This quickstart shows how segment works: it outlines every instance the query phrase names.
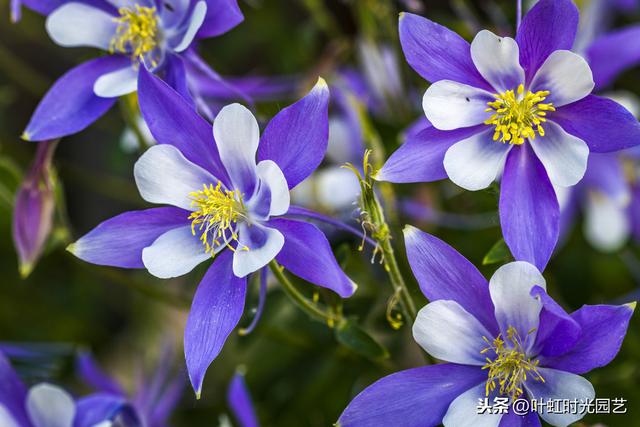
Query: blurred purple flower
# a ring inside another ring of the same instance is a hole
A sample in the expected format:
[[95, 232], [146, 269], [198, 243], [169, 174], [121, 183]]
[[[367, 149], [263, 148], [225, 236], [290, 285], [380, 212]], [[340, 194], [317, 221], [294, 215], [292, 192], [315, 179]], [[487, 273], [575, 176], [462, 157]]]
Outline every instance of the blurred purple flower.
[[227, 392], [227, 402], [232, 411], [234, 416], [240, 427], [258, 427], [259, 425], [258, 421], [249, 391], [242, 373], [236, 372], [229, 384]]
[[19, 270], [22, 277], [28, 276], [34, 267], [43, 250], [50, 233], [52, 226], [55, 203], [54, 184], [52, 176], [52, 159], [58, 141], [45, 141], [38, 145], [34, 161], [29, 171], [18, 190], [14, 206], [12, 232], [14, 242], [19, 260]]
[[290, 209], [289, 191], [313, 172], [321, 162], [327, 147], [327, 114], [329, 91], [322, 78], [308, 95], [280, 112], [270, 121], [260, 139], [258, 123], [249, 110], [238, 104], [226, 105], [214, 120], [212, 136], [210, 125], [193, 111], [186, 101], [166, 84], [146, 71], [141, 71], [139, 94], [142, 114], [158, 144], [148, 150], [136, 163], [134, 173], [141, 196], [149, 202], [171, 206], [125, 213], [104, 222], [69, 247], [70, 251], [87, 262], [126, 268], [145, 268], [156, 277], [169, 278], [184, 275], [201, 263], [214, 258], [214, 262], [203, 278], [195, 294], [185, 333], [185, 354], [192, 385], [199, 396], [205, 372], [242, 316], [248, 275], [261, 269], [274, 259], [292, 273], [312, 283], [331, 289], [344, 298], [352, 295], [356, 286], [340, 268], [323, 233], [314, 224], [286, 217]]
[[[153, 0], [133, 0], [106, 2], [43, 0], [29, 0], [25, 5], [47, 16], [46, 30], [56, 44], [66, 47], [88, 46], [108, 51], [109, 55], [88, 61], [69, 71], [55, 83], [39, 104], [23, 135], [24, 139], [38, 141], [62, 137], [81, 131], [105, 113], [119, 97], [136, 91], [139, 71], [146, 68], [159, 75], [172, 87], [192, 102], [192, 90], [197, 96], [197, 87], [191, 86], [185, 63], [203, 62], [191, 47], [198, 40], [223, 34], [240, 23], [244, 19], [236, 0], [193, 0], [172, 2]], [[214, 72], [210, 72], [222, 86], [227, 84]]]
[[594, 85], [588, 64], [582, 57], [569, 51], [573, 44], [578, 23], [578, 11], [570, 0], [541, 0], [524, 18], [515, 38], [499, 37], [486, 30], [479, 32], [470, 45], [459, 36], [444, 27], [417, 15], [405, 14], [400, 17], [400, 38], [408, 63], [424, 78], [432, 83], [422, 100], [426, 115], [432, 125], [412, 137], [392, 155], [378, 174], [377, 179], [394, 182], [423, 182], [448, 178], [463, 188], [474, 191], [488, 187], [501, 173], [500, 220], [505, 241], [516, 259], [530, 262], [542, 270], [546, 265], [558, 240], [560, 215], [557, 198], [553, 186], [568, 187], [580, 181], [585, 173], [589, 152], [612, 152], [640, 144], [640, 123], [623, 107], [611, 100], [590, 95]]
[[[535, 266], [521, 260], [504, 265], [495, 272], [489, 283], [473, 265], [454, 249], [435, 237], [408, 226], [405, 230], [405, 240], [409, 262], [423, 293], [431, 302], [421, 309], [413, 327], [413, 336], [417, 343], [434, 358], [448, 362], [403, 371], [384, 377], [360, 393], [348, 406], [338, 420], [342, 427], [357, 426], [392, 425], [405, 427], [454, 426], [541, 426], [538, 414], [533, 411], [517, 416], [510, 405], [517, 399], [548, 401], [558, 399], [583, 401], [594, 398], [595, 393], [592, 385], [580, 375], [607, 364], [618, 354], [636, 303], [618, 306], [606, 305], [585, 306], [569, 315], [547, 294], [545, 280]], [[566, 426], [580, 419], [585, 414], [545, 410], [544, 404], [537, 409], [544, 420], [553, 426]], [[477, 407], [484, 397], [493, 405], [493, 398], [505, 398], [510, 409], [505, 413], [481, 413]]]

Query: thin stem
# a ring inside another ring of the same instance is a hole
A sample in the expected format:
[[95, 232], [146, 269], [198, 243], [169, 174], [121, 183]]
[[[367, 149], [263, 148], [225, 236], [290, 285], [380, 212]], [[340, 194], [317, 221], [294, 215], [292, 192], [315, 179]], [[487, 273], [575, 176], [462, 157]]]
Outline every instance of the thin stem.
[[517, 11], [516, 14], [517, 14], [516, 19], [516, 29], [519, 29], [521, 23], [522, 15], [522, 0], [516, 0], [517, 7]]
[[296, 305], [312, 317], [325, 322], [331, 327], [337, 324], [340, 319], [340, 317], [330, 312], [325, 311], [316, 304], [308, 299], [301, 293], [300, 293], [286, 276], [283, 271], [284, 269], [273, 259], [269, 264], [270, 269], [281, 284], [284, 291], [293, 301]]
[[405, 312], [405, 316], [408, 316], [412, 322], [415, 320], [417, 314], [414, 302], [409, 292], [403, 277], [400, 271], [393, 247], [392, 247], [390, 239], [380, 242], [384, 258], [384, 267], [388, 274], [395, 291], [400, 297], [400, 302]]

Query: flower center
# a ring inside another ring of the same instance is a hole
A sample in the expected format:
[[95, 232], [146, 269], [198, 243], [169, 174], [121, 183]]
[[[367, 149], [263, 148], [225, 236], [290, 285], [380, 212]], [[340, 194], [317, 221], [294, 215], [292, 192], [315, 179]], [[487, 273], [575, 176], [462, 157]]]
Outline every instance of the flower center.
[[[155, 7], [145, 7], [137, 5], [131, 7], [123, 7], [118, 10], [120, 16], [114, 19], [118, 24], [115, 35], [110, 43], [110, 52], [130, 53], [133, 60], [138, 60], [154, 50], [158, 44], [159, 38], [158, 20]], [[157, 60], [151, 58], [150, 62], [153, 67], [158, 65]]]
[[523, 393], [522, 385], [527, 379], [528, 374], [537, 381], [545, 382], [538, 370], [539, 360], [533, 360], [527, 357], [523, 348], [521, 339], [518, 333], [514, 327], [510, 326], [507, 331], [506, 340], [500, 335], [492, 341], [483, 336], [483, 340], [489, 345], [480, 354], [485, 354], [491, 351], [496, 355], [493, 359], [486, 357], [486, 363], [482, 369], [489, 369], [485, 390], [486, 396], [497, 389], [502, 396], [510, 396], [512, 400], [519, 398]]
[[524, 92], [524, 86], [520, 83], [516, 92], [509, 90], [501, 94], [494, 95], [496, 100], [488, 103], [489, 108], [484, 111], [494, 113], [484, 123], [488, 125], [495, 125], [493, 140], [519, 145], [524, 143], [525, 138], [535, 139], [537, 133], [544, 137], [544, 129], [542, 125], [546, 120], [547, 111], [555, 111], [553, 103], [542, 103], [550, 93], [549, 91], [540, 91], [533, 93], [529, 91]]
[[[238, 190], [230, 191], [222, 188], [219, 181], [217, 186], [209, 185], [203, 185], [203, 189], [189, 193], [191, 200], [191, 206], [197, 209], [189, 215], [188, 219], [192, 221], [191, 226], [192, 234], [196, 236], [196, 230], [201, 234], [200, 239], [204, 246], [207, 253], [212, 253], [223, 244], [233, 250], [229, 243], [233, 241], [238, 241], [238, 236], [235, 230], [235, 225], [239, 220], [247, 219], [245, 207], [242, 200], [242, 196]], [[249, 250], [243, 246], [242, 250]]]

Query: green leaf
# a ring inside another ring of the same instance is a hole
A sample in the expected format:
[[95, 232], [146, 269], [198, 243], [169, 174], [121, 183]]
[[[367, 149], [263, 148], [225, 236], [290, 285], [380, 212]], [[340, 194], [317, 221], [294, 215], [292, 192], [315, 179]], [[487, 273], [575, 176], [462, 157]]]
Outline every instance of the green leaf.
[[501, 239], [495, 243], [488, 252], [483, 259], [482, 264], [487, 265], [495, 264], [510, 261], [513, 259], [509, 249], [505, 243], [504, 239]]
[[335, 334], [337, 339], [342, 345], [363, 356], [373, 360], [385, 359], [389, 357], [388, 350], [379, 343], [357, 324], [355, 318], [348, 318], [341, 321], [341, 322], [335, 330]]

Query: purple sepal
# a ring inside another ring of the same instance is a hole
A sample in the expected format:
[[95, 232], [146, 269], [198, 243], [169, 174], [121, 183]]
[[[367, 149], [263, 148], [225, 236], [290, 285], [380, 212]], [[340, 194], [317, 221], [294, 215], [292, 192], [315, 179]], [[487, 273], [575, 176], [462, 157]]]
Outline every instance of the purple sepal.
[[240, 373], [235, 373], [229, 385], [227, 392], [227, 402], [240, 426], [241, 427], [258, 427], [259, 425], [248, 389], [244, 379], [244, 375]]
[[558, 239], [560, 214], [557, 198], [554, 189], [542, 164], [528, 143], [518, 146], [514, 146], [508, 156], [502, 178], [499, 205], [500, 221], [504, 238], [515, 259], [532, 263], [541, 271], [543, 271], [552, 254]]
[[444, 300], [452, 300], [456, 302], [481, 322], [490, 332], [497, 334], [499, 329], [494, 312], [494, 307], [489, 292], [488, 282], [476, 268], [473, 264], [452, 247], [436, 237], [410, 226], [406, 226], [404, 232], [407, 256], [411, 269], [423, 293], [429, 301]]
[[450, 131], [443, 131], [430, 126], [415, 134], [407, 135], [407, 141], [396, 150], [385, 163], [375, 177], [376, 180], [398, 183], [430, 182], [446, 178], [447, 174], [442, 164], [447, 150], [454, 144], [483, 130], [485, 125], [458, 129]]
[[3, 406], [20, 426], [29, 427], [31, 423], [25, 409], [25, 401], [27, 393], [27, 389], [20, 379], [7, 358], [0, 352], [0, 406]]
[[95, 390], [101, 392], [119, 396], [124, 396], [125, 392], [119, 384], [104, 372], [94, 359], [91, 353], [87, 351], [83, 351], [78, 356], [76, 360], [76, 371], [83, 382], [90, 386]]
[[188, 373], [196, 396], [200, 397], [204, 376], [209, 366], [220, 352], [227, 338], [238, 323], [243, 313], [247, 283], [247, 278], [239, 278], [234, 275], [232, 268], [233, 251], [225, 250], [218, 254], [197, 288], [186, 324], [184, 335], [184, 348]]
[[525, 415], [516, 415], [511, 406], [509, 412], [502, 417], [500, 421], [499, 427], [541, 427], [540, 419], [537, 413], [532, 411]]
[[111, 108], [117, 98], [104, 98], [96, 95], [93, 88], [96, 80], [102, 75], [128, 66], [132, 63], [128, 57], [120, 55], [109, 55], [88, 61], [70, 70], [59, 79], [53, 85], [41, 100], [23, 134], [23, 139], [31, 141], [38, 141], [54, 139], [73, 134], [82, 130], [94, 122]]
[[142, 115], [156, 141], [160, 144], [169, 144], [174, 146], [191, 162], [202, 167], [212, 173], [212, 175], [223, 181], [224, 185], [230, 185], [226, 170], [222, 164], [212, 133], [212, 128], [210, 124], [196, 113], [190, 104], [177, 92], [160, 79], [150, 73], [142, 67], [139, 74], [138, 95]]
[[34, 161], [28, 174], [18, 189], [14, 206], [12, 228], [12, 235], [15, 247], [18, 254], [20, 275], [24, 277], [29, 275], [42, 253], [52, 227], [55, 203], [54, 184], [52, 177], [52, 159], [57, 145], [57, 141], [44, 141], [38, 144]]
[[447, 28], [420, 16], [409, 13], [401, 13], [399, 23], [399, 34], [403, 52], [410, 66], [427, 81], [434, 83], [440, 80], [449, 80], [492, 91], [491, 87], [478, 72], [471, 58], [470, 44], [457, 34]]
[[351, 296], [356, 291], [356, 286], [341, 269], [324, 234], [315, 225], [302, 221], [290, 219], [278, 218], [271, 221], [266, 225], [277, 229], [285, 236], [284, 246], [276, 258], [278, 262], [293, 274], [316, 285], [332, 290], [344, 298]]
[[588, 145], [591, 152], [604, 153], [626, 149], [640, 144], [640, 123], [628, 110], [613, 100], [593, 95], [589, 95], [583, 99], [560, 108], [554, 112], [551, 119], [563, 127], [565, 131], [583, 140]]
[[329, 90], [324, 80], [319, 79], [315, 87], [303, 98], [280, 111], [268, 124], [262, 135], [258, 151], [258, 157], [259, 161], [270, 159], [276, 162], [284, 174], [288, 184], [289, 188], [293, 188], [313, 172], [323, 160], [328, 145], [328, 114]]
[[130, 423], [124, 425], [135, 427], [140, 427], [140, 423], [132, 407], [128, 405], [124, 397], [107, 393], [96, 393], [78, 400], [76, 406], [76, 414], [74, 420], [73, 427], [93, 427], [104, 421], [111, 421], [120, 418], [126, 418]]
[[177, 92], [195, 109], [195, 105], [188, 87], [186, 71], [184, 61], [180, 56], [172, 54], [168, 54], [165, 60], [164, 77], [165, 82]]
[[577, 31], [579, 18], [578, 10], [571, 0], [541, 0], [525, 15], [519, 28], [516, 37], [520, 54], [520, 63], [526, 72], [526, 81], [530, 82], [538, 69], [552, 52], [559, 50], [570, 50], [573, 45]]
[[593, 78], [596, 85], [594, 90], [597, 91], [607, 86], [613, 82], [619, 74], [627, 69], [636, 65], [640, 62], [640, 43], [633, 42], [640, 39], [640, 25], [636, 25], [605, 34], [594, 40], [587, 50], [586, 55], [593, 74]]
[[84, 261], [99, 265], [105, 265], [124, 268], [143, 268], [142, 255], [142, 250], [152, 244], [159, 236], [176, 227], [187, 225], [189, 213], [179, 208], [171, 207], [161, 207], [144, 210], [127, 212], [106, 220], [68, 247], [69, 251]]
[[582, 333], [577, 342], [569, 352], [557, 357], [544, 357], [539, 360], [542, 366], [579, 374], [587, 373], [593, 369], [607, 365], [617, 354], [625, 337], [630, 319], [635, 309], [635, 303], [617, 306], [609, 305], [586, 305], [570, 315], [581, 327]]
[[237, 0], [206, 0], [207, 4], [207, 13], [205, 19], [196, 36], [198, 38], [205, 38], [218, 36], [227, 32], [242, 22], [244, 17], [238, 5]]
[[544, 356], [554, 356], [563, 354], [570, 350], [576, 343], [581, 333], [581, 327], [571, 316], [549, 296], [544, 289], [539, 286], [535, 286], [531, 291], [531, 296], [539, 298], [542, 304], [542, 310], [540, 314], [540, 321], [536, 336], [534, 348], [538, 353]]
[[486, 373], [478, 367], [452, 364], [437, 364], [398, 372], [385, 377], [366, 388], [351, 401], [338, 420], [339, 427], [374, 427], [385, 426], [410, 427], [433, 427], [440, 424], [451, 402], [461, 394], [486, 380]]

